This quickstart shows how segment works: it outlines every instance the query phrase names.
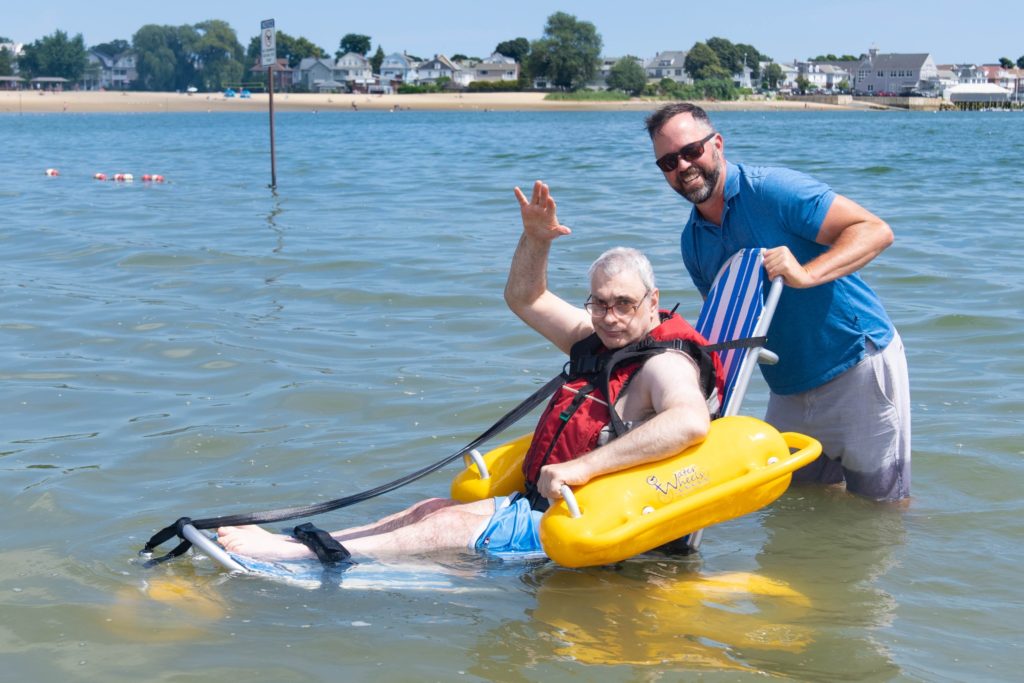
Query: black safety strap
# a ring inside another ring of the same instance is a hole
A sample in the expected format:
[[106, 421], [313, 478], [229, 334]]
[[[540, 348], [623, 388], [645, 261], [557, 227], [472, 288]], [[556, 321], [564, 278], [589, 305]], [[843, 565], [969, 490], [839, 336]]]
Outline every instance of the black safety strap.
[[308, 522], [294, 527], [293, 532], [294, 537], [315, 553], [323, 565], [332, 566], [344, 563], [349, 564], [355, 564], [351, 559], [351, 553], [327, 532]]
[[174, 537], [182, 538], [182, 542], [167, 554], [147, 561], [144, 566], [151, 567], [183, 554], [193, 545], [183, 536], [182, 525], [190, 523], [195, 529], [209, 529], [224, 526], [236, 526], [271, 523], [315, 515], [343, 508], [390, 492], [426, 476], [440, 469], [509, 428], [552, 394], [567, 378], [563, 373], [554, 377], [506, 414], [480, 435], [468, 444], [454, 453], [433, 464], [372, 489], [340, 498], [315, 504], [257, 512], [191, 520], [187, 517], [183, 517], [154, 534], [138, 554], [145, 555]]
[[756, 337], [747, 337], [714, 344], [705, 345], [700, 347], [709, 352], [715, 352], [734, 349], [745, 348], [756, 348], [765, 346], [767, 340], [767, 336], [758, 336]]

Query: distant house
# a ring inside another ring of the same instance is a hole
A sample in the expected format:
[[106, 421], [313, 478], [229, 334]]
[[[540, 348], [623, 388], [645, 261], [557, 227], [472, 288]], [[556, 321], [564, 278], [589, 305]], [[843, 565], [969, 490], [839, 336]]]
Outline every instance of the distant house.
[[308, 57], [301, 60], [296, 71], [293, 75], [294, 82], [309, 92], [319, 92], [319, 85], [333, 80], [334, 65], [331, 60], [323, 58]]
[[368, 59], [361, 54], [349, 52], [338, 59], [334, 65], [333, 75], [334, 80], [346, 83], [351, 91], [365, 92], [375, 82], [372, 73], [372, 67]]
[[403, 53], [393, 53], [383, 58], [380, 69], [380, 80], [382, 85], [388, 83], [418, 83], [418, 73], [417, 68], [419, 63]]
[[959, 64], [950, 66], [956, 79], [954, 85], [971, 84], [982, 84], [988, 82], [988, 77], [983, 68], [973, 64]]
[[87, 53], [87, 65], [84, 76], [81, 82], [84, 89], [91, 90], [103, 89], [112, 90], [127, 90], [137, 78], [136, 62], [134, 54], [130, 49], [118, 55], [112, 56], [90, 49]]
[[648, 80], [658, 82], [666, 77], [678, 83], [687, 84], [692, 84], [693, 80], [686, 72], [684, 67], [687, 51], [662, 51], [644, 65]]
[[473, 73], [465, 71], [442, 54], [435, 54], [434, 58], [423, 62], [416, 67], [417, 77], [416, 83], [434, 85], [441, 79], [447, 78], [449, 82], [459, 86], [465, 86], [472, 78]]
[[[607, 80], [612, 67], [623, 58], [618, 57], [605, 57], [601, 59], [594, 76], [585, 86], [588, 90], [604, 90], [608, 89]], [[640, 58], [629, 56], [641, 69], [645, 69], [645, 62]]]
[[485, 60], [474, 64], [470, 67], [462, 67], [466, 70], [472, 69], [472, 81], [489, 81], [518, 82], [521, 67], [515, 60], [495, 51]]
[[779, 82], [777, 87], [779, 91], [786, 92], [790, 92], [796, 88], [796, 80], [799, 76], [800, 72], [795, 59], [793, 63], [781, 63], [769, 61], [765, 61], [759, 62], [760, 71], [763, 80], [766, 69], [773, 64], [777, 64], [780, 68], [782, 72], [782, 77]]
[[979, 67], [984, 73], [987, 82], [998, 86], [1012, 92], [1016, 92], [1018, 88], [1018, 78], [1017, 69], [1010, 68], [1010, 69], [997, 65], [986, 64]]
[[797, 62], [798, 74], [803, 77], [812, 85], [823, 90], [833, 90], [838, 88], [844, 80], [849, 88], [852, 84], [852, 75], [850, 69], [857, 66], [858, 62], [833, 62], [810, 60]]
[[867, 55], [858, 63], [854, 79], [854, 89], [858, 94], [873, 95], [884, 93], [897, 95], [917, 92], [938, 94], [940, 88], [937, 67], [930, 54], [926, 53], [903, 54], [899, 53], [881, 54], [877, 48], [872, 47]]

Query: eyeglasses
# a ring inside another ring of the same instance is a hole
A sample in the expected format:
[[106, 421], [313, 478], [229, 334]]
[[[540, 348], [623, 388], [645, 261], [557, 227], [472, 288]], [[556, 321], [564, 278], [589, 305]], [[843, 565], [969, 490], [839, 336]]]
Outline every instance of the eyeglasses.
[[594, 300], [592, 294], [587, 300], [582, 307], [593, 317], [602, 318], [606, 316], [609, 310], [613, 310], [618, 316], [624, 317], [632, 315], [640, 306], [650, 293], [648, 289], [641, 299], [635, 303], [628, 299], [619, 299], [609, 306], [599, 300]]
[[684, 145], [678, 151], [669, 153], [657, 159], [655, 163], [661, 171], [667, 173], [674, 170], [678, 167], [680, 157], [688, 163], [694, 162], [704, 154], [704, 144], [716, 135], [716, 132], [712, 132], [701, 140]]

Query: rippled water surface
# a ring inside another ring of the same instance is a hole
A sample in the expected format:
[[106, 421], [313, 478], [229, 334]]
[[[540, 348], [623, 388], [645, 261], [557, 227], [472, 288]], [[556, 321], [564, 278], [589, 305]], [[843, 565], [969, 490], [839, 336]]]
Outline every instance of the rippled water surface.
[[[0, 422], [0, 653], [11, 680], [309, 681], [328, 680], [674, 680], [702, 675], [711, 680], [1014, 680], [1022, 667], [1022, 410], [1024, 402], [1020, 197], [1024, 192], [1024, 114], [724, 113], [716, 115], [730, 160], [787, 165], [815, 174], [891, 222], [898, 241], [864, 272], [899, 326], [909, 352], [914, 416], [914, 499], [906, 509], [881, 507], [818, 488], [793, 488], [769, 508], [709, 530], [699, 557], [576, 571], [545, 565], [510, 565], [459, 554], [393, 565], [360, 566], [321, 589], [222, 574], [204, 558], [184, 558], [147, 571], [134, 555], [153, 531], [183, 515], [201, 517], [324, 500], [374, 486], [452, 453], [558, 370], [564, 360], [504, 309], [500, 293], [520, 227], [511, 188], [541, 177], [550, 183], [573, 236], [556, 244], [551, 286], [570, 299], [583, 300], [585, 267], [603, 248], [622, 242], [650, 253], [665, 300], [695, 318], [699, 303], [678, 258], [678, 233], [688, 209], [660, 180], [637, 113], [425, 113], [285, 113], [276, 118], [278, 191], [271, 193], [266, 117], [252, 114], [0, 117], [0, 250], [0, 372], [5, 394]], [[425, 496], [445, 494], [452, 469], [389, 495], [317, 520], [329, 529], [380, 516]], [[160, 173], [167, 184], [97, 182], [96, 172]], [[758, 379], [745, 411], [760, 416], [766, 391]]]

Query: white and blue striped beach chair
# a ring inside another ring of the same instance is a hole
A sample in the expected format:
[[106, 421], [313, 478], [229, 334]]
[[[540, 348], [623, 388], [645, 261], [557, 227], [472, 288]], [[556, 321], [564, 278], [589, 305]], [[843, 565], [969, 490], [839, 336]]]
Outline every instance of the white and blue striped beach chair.
[[[766, 274], [763, 265], [763, 250], [757, 247], [739, 250], [725, 262], [717, 274], [694, 327], [712, 344], [744, 339], [766, 337], [783, 285], [781, 276], [774, 279], [766, 297], [765, 290]], [[761, 346], [744, 346], [718, 352], [725, 374], [724, 394], [720, 399], [719, 417], [738, 414], [756, 363], [775, 364], [778, 360], [776, 355]], [[685, 546], [695, 551], [702, 540], [703, 529], [690, 534]]]

